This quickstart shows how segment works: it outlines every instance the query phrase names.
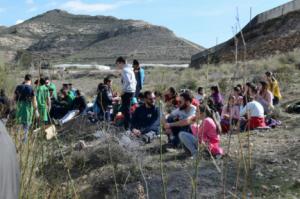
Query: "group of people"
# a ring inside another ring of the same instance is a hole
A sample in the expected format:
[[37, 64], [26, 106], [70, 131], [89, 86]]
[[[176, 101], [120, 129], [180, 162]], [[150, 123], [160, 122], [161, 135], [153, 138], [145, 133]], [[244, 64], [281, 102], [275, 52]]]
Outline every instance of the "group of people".
[[[128, 135], [140, 138], [148, 144], [162, 132], [168, 136], [168, 146], [175, 148], [182, 146], [190, 151], [193, 158], [197, 153], [199, 144], [206, 144], [208, 152], [215, 156], [223, 156], [223, 151], [220, 145], [220, 134], [234, 131], [244, 131], [267, 127], [266, 119], [281, 99], [280, 89], [277, 81], [271, 72], [266, 72], [260, 83], [248, 82], [244, 85], [238, 84], [231, 90], [226, 103], [218, 86], [212, 86], [209, 94], [205, 95], [205, 88], [200, 87], [194, 92], [190, 90], [184, 89], [178, 91], [173, 87], [168, 88], [163, 94], [158, 91], [146, 91], [142, 92], [145, 79], [145, 73], [138, 61], [134, 60], [132, 66], [127, 64], [123, 57], [119, 57], [116, 61], [116, 67], [122, 70], [121, 76], [122, 94], [118, 95], [112, 88], [113, 82], [112, 78], [107, 77], [98, 85], [97, 94], [93, 103], [88, 104], [80, 90], [73, 89], [72, 84], [63, 84], [62, 88], [58, 93], [55, 86], [48, 77], [41, 76], [35, 83], [35, 87], [31, 87], [32, 75], [26, 75], [22, 84], [18, 85], [15, 91], [16, 111], [16, 121], [23, 126], [25, 143], [29, 129], [35, 119], [38, 125], [47, 124], [52, 120], [56, 124], [62, 125], [78, 115], [87, 115], [91, 122], [102, 121], [108, 122], [123, 127]], [[1, 97], [0, 103], [4, 103], [5, 98]], [[3, 97], [4, 91], [0, 91]]]

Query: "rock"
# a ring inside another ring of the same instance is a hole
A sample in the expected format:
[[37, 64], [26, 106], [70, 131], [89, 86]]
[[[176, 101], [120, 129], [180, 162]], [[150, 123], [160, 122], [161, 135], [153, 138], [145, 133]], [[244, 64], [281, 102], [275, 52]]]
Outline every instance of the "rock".
[[261, 185], [261, 187], [262, 191], [266, 192], [269, 191], [269, 187], [266, 185]]
[[261, 172], [257, 172], [256, 175], [257, 177], [262, 178], [264, 176]]
[[269, 159], [265, 161], [269, 164], [274, 164], [279, 163], [279, 160], [275, 158], [276, 159]]
[[273, 191], [279, 192], [280, 190], [280, 186], [276, 185], [272, 185], [271, 187]]
[[87, 148], [87, 147], [86, 143], [82, 140], [81, 140], [75, 145], [74, 149], [78, 151], [80, 151], [86, 148]]
[[295, 188], [300, 188], [300, 179], [296, 179], [293, 186]]

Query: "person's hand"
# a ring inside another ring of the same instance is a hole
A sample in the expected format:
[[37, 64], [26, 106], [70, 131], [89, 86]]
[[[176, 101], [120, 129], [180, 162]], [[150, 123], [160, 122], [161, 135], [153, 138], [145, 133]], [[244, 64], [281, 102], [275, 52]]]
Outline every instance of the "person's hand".
[[35, 111], [35, 117], [38, 118], [40, 117], [40, 115], [37, 109]]
[[165, 123], [164, 126], [165, 129], [170, 129], [171, 127], [170, 123]]
[[140, 130], [134, 129], [132, 131], [133, 135], [138, 136], [142, 135], [141, 134]]

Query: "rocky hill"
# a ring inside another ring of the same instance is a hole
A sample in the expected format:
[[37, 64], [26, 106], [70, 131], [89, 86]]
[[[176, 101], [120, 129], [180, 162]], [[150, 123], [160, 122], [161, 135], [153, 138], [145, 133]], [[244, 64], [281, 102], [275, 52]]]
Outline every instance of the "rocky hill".
[[[288, 3], [265, 12], [258, 15], [245, 26], [242, 30], [246, 43], [246, 59], [254, 59], [266, 57], [270, 55], [282, 52], [288, 52], [300, 47], [300, 0], [295, 0]], [[202, 64], [211, 63], [230, 62], [234, 61], [235, 47], [234, 37], [233, 38], [221, 44], [201, 52], [192, 56], [190, 67], [200, 68]], [[238, 46], [238, 60], [244, 60], [244, 49], [241, 32], [236, 35]]]
[[135, 58], [150, 63], [185, 63], [189, 62], [190, 56], [203, 49], [201, 46], [177, 37], [173, 32], [164, 27], [152, 25], [144, 21], [130, 20], [121, 20], [113, 17], [99, 16], [74, 15], [61, 10], [52, 10], [28, 20], [20, 24], [6, 28], [0, 28], [0, 51], [5, 55], [6, 61], [12, 61], [17, 62], [26, 58], [26, 64], [42, 59], [47, 61], [63, 63], [68, 62], [84, 63], [91, 62], [96, 62], [100, 64], [112, 64], [117, 56], [125, 56], [128, 58]]

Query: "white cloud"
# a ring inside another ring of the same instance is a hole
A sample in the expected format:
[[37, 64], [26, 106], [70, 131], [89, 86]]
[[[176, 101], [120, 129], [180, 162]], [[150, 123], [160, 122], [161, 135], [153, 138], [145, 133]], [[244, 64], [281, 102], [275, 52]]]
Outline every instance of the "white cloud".
[[24, 20], [20, 19], [19, 18], [16, 22], [16, 25], [24, 22]]

